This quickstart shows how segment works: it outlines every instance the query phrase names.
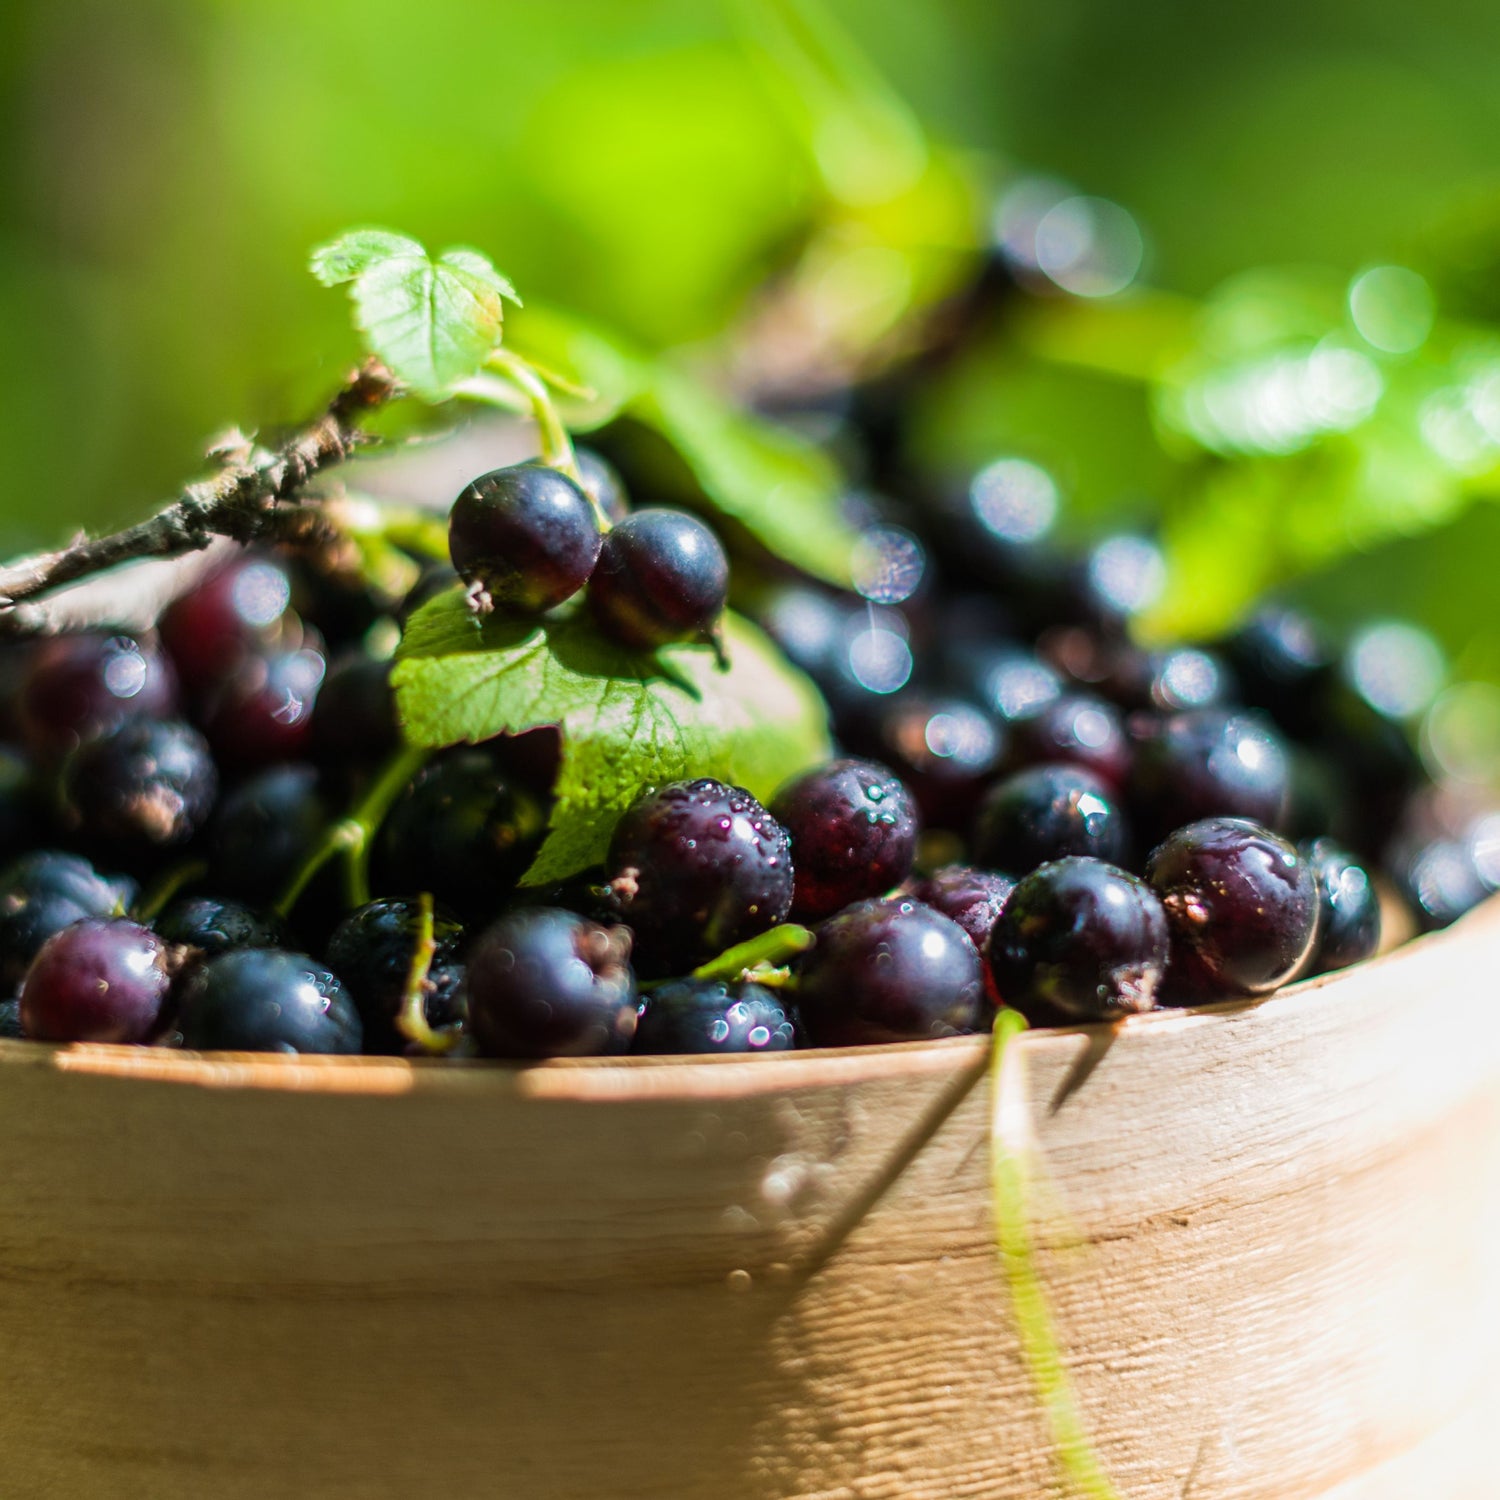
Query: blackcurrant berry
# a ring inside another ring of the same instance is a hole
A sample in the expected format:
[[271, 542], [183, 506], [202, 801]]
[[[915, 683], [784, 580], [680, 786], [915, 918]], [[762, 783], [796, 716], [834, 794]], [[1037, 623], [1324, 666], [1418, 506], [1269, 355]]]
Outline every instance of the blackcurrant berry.
[[576, 445], [574, 455], [581, 488], [591, 497], [608, 522], [614, 525], [624, 520], [630, 509], [628, 495], [623, 479], [614, 465], [593, 449]]
[[172, 955], [168, 945], [155, 933], [131, 921], [85, 918], [50, 936], [28, 968], [20, 993], [20, 1019], [25, 1035], [38, 1040], [140, 1043], [150, 1040], [161, 1031], [171, 985]]
[[61, 780], [66, 821], [87, 839], [108, 846], [145, 850], [187, 842], [206, 820], [217, 796], [218, 775], [205, 738], [186, 723], [136, 718], [77, 748], [64, 763]]
[[1320, 912], [1317, 940], [1306, 973], [1315, 974], [1338, 970], [1373, 956], [1379, 948], [1381, 933], [1381, 905], [1376, 885], [1365, 868], [1331, 839], [1321, 838], [1299, 844], [1299, 852], [1311, 869], [1317, 883]]
[[311, 723], [309, 750], [314, 761], [332, 771], [380, 762], [400, 745], [400, 729], [391, 682], [391, 663], [354, 650], [333, 661], [314, 702]]
[[0, 1002], [0, 1039], [16, 1040], [25, 1039], [25, 1032], [20, 1019], [20, 1002], [18, 996]]
[[797, 1045], [797, 1020], [793, 1007], [778, 991], [752, 982], [733, 983], [704, 980], [678, 980], [655, 989], [643, 1003], [631, 1051], [638, 1054], [735, 1054], [789, 1051]]
[[545, 829], [546, 814], [541, 802], [500, 771], [494, 753], [482, 746], [449, 751], [426, 765], [394, 805], [385, 822], [378, 845], [377, 876], [386, 889], [429, 891], [470, 924], [493, 919], [536, 853]]
[[986, 794], [978, 812], [973, 845], [974, 857], [984, 866], [1022, 876], [1046, 861], [1071, 856], [1090, 856], [1113, 864], [1125, 861], [1131, 844], [1128, 826], [1104, 781], [1079, 765], [1051, 764], [1022, 770], [998, 783]]
[[1130, 766], [1130, 747], [1121, 716], [1113, 704], [1091, 694], [1065, 693], [1014, 724], [1009, 761], [1014, 768], [1059, 762], [1080, 765], [1094, 772], [1113, 790], [1122, 788]]
[[178, 1023], [184, 1046], [193, 1050], [225, 1050], [294, 1053], [352, 1054], [361, 1051], [362, 1033], [359, 1015], [347, 990], [330, 970], [309, 956], [268, 949], [236, 949], [214, 958], [193, 973], [182, 990]]
[[1063, 683], [1056, 670], [1033, 652], [1009, 643], [967, 643], [946, 646], [948, 661], [946, 674], [957, 689], [983, 708], [1002, 726], [1032, 716], [1062, 695]]
[[640, 798], [618, 821], [609, 849], [610, 889], [622, 917], [634, 930], [636, 967], [646, 978], [685, 973], [709, 958], [786, 920], [795, 886], [787, 831], [746, 791], [709, 778], [669, 784]]
[[715, 626], [727, 600], [728, 563], [720, 541], [704, 523], [683, 512], [655, 507], [633, 512], [606, 534], [587, 593], [594, 615], [604, 632], [627, 646], [645, 648], [708, 637]]
[[1011, 878], [998, 872], [960, 865], [947, 865], [911, 885], [909, 893], [913, 899], [931, 907], [954, 921], [964, 930], [980, 953], [984, 953], [992, 930], [1016, 883]]
[[781, 789], [769, 809], [790, 837], [795, 880], [792, 914], [799, 920], [820, 920], [856, 900], [885, 893], [908, 875], [915, 855], [919, 821], [912, 798], [903, 783], [884, 766], [865, 760], [843, 759], [810, 770]]
[[[341, 978], [357, 1005], [364, 1028], [364, 1048], [369, 1053], [401, 1055], [410, 1045], [397, 1026], [424, 926], [418, 899], [385, 898], [352, 911], [335, 930], [325, 951], [328, 964]], [[425, 1020], [432, 1030], [461, 1028], [466, 1019], [466, 1002], [461, 990], [464, 972], [461, 954], [463, 928], [450, 913], [436, 910], [431, 921], [432, 952], [426, 963], [422, 985]]]
[[280, 646], [287, 635], [296, 635], [300, 623], [289, 616], [291, 581], [285, 568], [272, 558], [247, 554], [236, 558], [167, 608], [160, 622], [161, 637], [185, 686], [194, 694], [202, 694], [228, 678], [251, 655], [266, 654]]
[[1017, 884], [991, 934], [986, 957], [1000, 998], [1035, 1021], [1099, 1021], [1153, 1009], [1168, 966], [1170, 944], [1167, 918], [1159, 899], [1145, 882], [1099, 859], [1072, 856], [1043, 864]]
[[1244, 703], [1270, 713], [1282, 727], [1293, 733], [1317, 732], [1321, 697], [1334, 672], [1333, 656], [1318, 627], [1306, 615], [1283, 607], [1267, 605], [1221, 644], [1221, 651], [1234, 672]]
[[1250, 820], [1214, 817], [1175, 831], [1151, 854], [1145, 873], [1167, 912], [1172, 934], [1172, 968], [1163, 1002], [1173, 1004], [1268, 994], [1301, 971], [1317, 937], [1318, 891], [1314, 873], [1291, 843]]
[[979, 955], [959, 924], [912, 899], [888, 898], [860, 902], [820, 925], [815, 946], [801, 961], [797, 973], [795, 996], [808, 1039], [818, 1046], [843, 1046], [931, 1039], [972, 1032], [983, 1020], [984, 992]]
[[1475, 862], [1473, 848], [1463, 839], [1442, 837], [1426, 841], [1403, 842], [1392, 853], [1389, 869], [1395, 885], [1425, 932], [1447, 927], [1478, 905], [1491, 893]]
[[1215, 653], [1195, 646], [1152, 651], [1121, 643], [1110, 652], [1104, 664], [1105, 672], [1097, 681], [1099, 691], [1127, 710], [1148, 710], [1165, 713], [1224, 706], [1235, 699], [1238, 689], [1228, 664]]
[[219, 764], [229, 771], [248, 772], [301, 758], [308, 752], [313, 714], [326, 671], [324, 652], [311, 645], [296, 650], [248, 658], [206, 707], [201, 722]]
[[913, 795], [925, 822], [935, 827], [961, 829], [969, 822], [977, 795], [998, 764], [1007, 742], [998, 723], [980, 707], [961, 699], [912, 692], [888, 703], [879, 720], [877, 747], [882, 759], [889, 762]]
[[234, 949], [286, 947], [291, 939], [284, 922], [278, 917], [233, 900], [213, 897], [183, 897], [169, 904], [151, 924], [158, 934], [173, 945], [197, 951], [203, 958], [211, 958]]
[[1160, 720], [1138, 720], [1129, 787], [1132, 806], [1145, 838], [1155, 842], [1177, 828], [1212, 816], [1243, 817], [1277, 830], [1283, 827], [1289, 811], [1290, 755], [1281, 735], [1262, 716], [1210, 708], [1174, 714]]
[[480, 608], [518, 616], [538, 615], [570, 598], [589, 579], [600, 553], [600, 531], [593, 507], [580, 486], [556, 469], [534, 464], [521, 464], [486, 473], [464, 489], [453, 506], [449, 526], [449, 547], [453, 564]]
[[131, 717], [171, 717], [177, 705], [177, 681], [170, 662], [150, 638], [92, 633], [59, 637], [43, 643], [34, 650], [21, 692], [20, 714], [28, 742], [39, 755], [56, 757]]
[[254, 904], [275, 901], [284, 890], [324, 832], [330, 819], [316, 769], [308, 765], [276, 766], [248, 779], [222, 799], [210, 825], [209, 835], [210, 887]]
[[0, 986], [11, 990], [19, 984], [29, 964], [48, 938], [75, 922], [87, 918], [121, 916], [136, 895], [135, 883], [127, 879], [101, 876], [88, 861], [74, 854], [43, 850], [23, 856], [0, 872]]
[[623, 928], [601, 926], [567, 911], [540, 907], [517, 909], [500, 918], [481, 935], [470, 954], [465, 988], [472, 1031], [486, 1055], [518, 1058], [598, 1055], [624, 1052], [629, 1046], [637, 1025], [637, 996], [630, 964], [630, 934]]

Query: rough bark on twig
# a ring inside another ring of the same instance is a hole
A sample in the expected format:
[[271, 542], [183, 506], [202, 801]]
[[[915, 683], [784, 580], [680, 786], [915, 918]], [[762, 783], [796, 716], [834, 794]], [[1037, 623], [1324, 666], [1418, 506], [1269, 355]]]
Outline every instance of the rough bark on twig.
[[381, 362], [371, 359], [354, 372], [320, 417], [272, 453], [257, 452], [247, 443], [237, 444], [218, 475], [187, 487], [177, 500], [149, 520], [105, 537], [80, 536], [65, 548], [0, 567], [0, 631], [26, 630], [32, 623], [18, 606], [78, 580], [135, 559], [175, 557], [205, 548], [217, 536], [248, 544], [256, 540], [305, 538], [318, 525], [314, 506], [288, 504], [317, 473], [346, 459], [365, 439], [357, 425], [360, 418], [392, 399], [399, 392], [395, 377]]

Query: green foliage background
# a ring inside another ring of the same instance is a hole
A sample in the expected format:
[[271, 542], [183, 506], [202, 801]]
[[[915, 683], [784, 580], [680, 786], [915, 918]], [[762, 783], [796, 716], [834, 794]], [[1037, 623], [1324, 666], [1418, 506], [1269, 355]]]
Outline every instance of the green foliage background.
[[[226, 424], [300, 412], [354, 350], [344, 306], [304, 274], [306, 248], [353, 222], [395, 224], [433, 244], [480, 245], [532, 300], [566, 304], [615, 326], [648, 349], [693, 345], [714, 335], [774, 261], [831, 211], [816, 128], [753, 42], [759, 0], [429, 0], [422, 6], [294, 0], [11, 0], [0, 20], [0, 548], [56, 540], [63, 521], [96, 525], [127, 518], [175, 487], [207, 434]], [[1145, 7], [1070, 0], [1035, 7], [970, 0], [829, 0], [831, 8], [932, 135], [987, 185], [1020, 167], [1053, 172], [1129, 206], [1148, 231], [1154, 286], [1197, 299], [1249, 266], [1317, 267], [1336, 288], [1364, 265], [1400, 260], [1429, 274], [1452, 315], [1484, 329], [1500, 312], [1500, 10], [1479, 0], [1439, 0], [1418, 9], [1381, 0], [1268, 0], [1251, 10], [1171, 0]], [[923, 426], [934, 449], [964, 462], [1011, 441], [1036, 448], [1067, 434], [1066, 486], [1091, 517], [1164, 512], [1179, 526], [1177, 620], [1194, 622], [1239, 607], [1227, 559], [1251, 549], [1253, 585], [1297, 574], [1337, 611], [1405, 611], [1437, 629], [1470, 675], [1500, 676], [1500, 636], [1490, 622], [1500, 523], [1484, 482], [1442, 490], [1414, 481], [1397, 524], [1351, 531], [1322, 481], [1290, 483], [1285, 467], [1251, 465], [1204, 509], [1205, 467], [1159, 450], [1151, 427], [1152, 386], [1010, 346], [977, 363], [968, 391], [938, 393]], [[953, 241], [953, 201], [936, 188], [891, 205], [879, 232], [905, 245]], [[1326, 544], [1289, 555], [1276, 537], [1318, 533], [1307, 517], [1336, 520]], [[1093, 350], [1110, 332], [1092, 325], [1076, 336]]]

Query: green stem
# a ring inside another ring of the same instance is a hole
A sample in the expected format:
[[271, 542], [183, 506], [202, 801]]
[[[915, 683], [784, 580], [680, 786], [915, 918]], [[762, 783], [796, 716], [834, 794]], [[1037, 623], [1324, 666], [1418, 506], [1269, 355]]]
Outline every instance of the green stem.
[[274, 908], [282, 917], [288, 917], [313, 879], [326, 864], [341, 855], [345, 857], [345, 897], [351, 907], [367, 904], [371, 898], [369, 860], [374, 838], [396, 798], [429, 759], [432, 751], [421, 747], [402, 747], [391, 756], [350, 815], [329, 827], [291, 879]]
[[463, 1040], [461, 1031], [439, 1031], [432, 1028], [425, 1017], [428, 979], [436, 949], [433, 896], [424, 892], [418, 899], [418, 934], [403, 992], [402, 1005], [396, 1019], [397, 1030], [424, 1053], [438, 1056], [451, 1051]]
[[991, 1177], [999, 1271], [1009, 1293], [1022, 1354], [1051, 1434], [1055, 1458], [1070, 1490], [1088, 1500], [1121, 1500], [1093, 1449], [1062, 1353], [1047, 1294], [1039, 1272], [1029, 1224], [1031, 1192], [1028, 1152], [1020, 1113], [1025, 1108], [1023, 1055], [1018, 1052], [1006, 1059], [1010, 1041], [1026, 1029], [1026, 1021], [1014, 1011], [1002, 1010], [996, 1018], [991, 1067]]
[[182, 889], [202, 879], [208, 872], [207, 862], [190, 858], [168, 868], [158, 878], [141, 896], [134, 906], [134, 919], [149, 925]]
[[542, 458], [545, 463], [563, 472], [576, 481], [580, 477], [571, 440], [545, 382], [526, 360], [512, 351], [502, 348], [494, 351], [486, 361], [487, 368], [509, 379], [526, 397], [539, 431]]

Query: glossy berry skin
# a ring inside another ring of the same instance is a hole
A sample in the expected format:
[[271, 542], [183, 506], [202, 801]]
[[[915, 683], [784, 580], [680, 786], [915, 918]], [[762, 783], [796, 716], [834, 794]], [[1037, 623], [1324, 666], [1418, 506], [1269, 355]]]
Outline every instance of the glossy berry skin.
[[454, 566], [481, 610], [523, 617], [539, 615], [568, 599], [587, 582], [599, 556], [601, 538], [593, 507], [581, 487], [555, 468], [528, 463], [495, 470], [476, 479], [461, 492], [452, 509], [449, 526], [449, 551]]
[[1091, 694], [1066, 692], [1015, 724], [1009, 761], [1013, 768], [1062, 762], [1081, 766], [1095, 773], [1111, 789], [1118, 790], [1124, 785], [1130, 767], [1130, 746], [1120, 714], [1112, 704]]
[[843, 758], [812, 769], [782, 788], [770, 806], [771, 815], [785, 828], [790, 839], [795, 878], [792, 916], [803, 921], [819, 921], [854, 901], [884, 893], [902, 881], [910, 871], [915, 854], [919, 822], [914, 802], [903, 783], [888, 768], [871, 761]]
[[296, 764], [274, 767], [250, 778], [224, 796], [211, 822], [208, 839], [211, 887], [254, 904], [274, 902], [328, 826], [329, 812], [315, 768]]
[[308, 751], [315, 707], [326, 672], [326, 660], [321, 650], [309, 645], [296, 650], [248, 658], [203, 712], [202, 725], [219, 763], [225, 770], [244, 773], [303, 758]]
[[192, 1050], [224, 1050], [314, 1054], [352, 1054], [361, 1051], [362, 1026], [351, 996], [331, 970], [306, 955], [254, 948], [233, 950], [209, 961], [194, 973], [181, 992], [178, 1026], [184, 1046]]
[[308, 752], [316, 762], [332, 770], [379, 762], [398, 747], [400, 734], [394, 696], [390, 682], [391, 664], [357, 651], [345, 654], [331, 664], [313, 706]]
[[798, 966], [795, 994], [806, 1036], [816, 1046], [845, 1046], [933, 1039], [971, 1032], [979, 1027], [986, 1009], [980, 958], [971, 941], [957, 923], [913, 899], [889, 898], [860, 902], [822, 924], [816, 931], [816, 944]]
[[28, 744], [42, 758], [55, 758], [131, 717], [172, 717], [177, 705], [177, 679], [169, 661], [150, 638], [92, 633], [58, 637], [41, 643], [32, 654], [21, 691], [20, 716]]
[[968, 825], [979, 790], [995, 770], [1006, 744], [1001, 726], [979, 706], [958, 698], [911, 693], [890, 702], [881, 714], [878, 731], [878, 752], [891, 764], [911, 792], [926, 823], [934, 827], [962, 829]]
[[198, 695], [220, 683], [252, 655], [269, 653], [300, 624], [290, 612], [291, 582], [286, 569], [273, 558], [248, 554], [236, 558], [167, 608], [160, 622], [160, 635], [184, 685]]
[[[326, 948], [326, 960], [351, 993], [363, 1021], [366, 1053], [401, 1055], [410, 1045], [397, 1025], [421, 932], [420, 905], [416, 899], [384, 898], [355, 909], [337, 926]], [[461, 1028], [467, 1017], [466, 1000], [461, 991], [464, 974], [461, 951], [463, 928], [451, 914], [440, 910], [433, 913], [432, 933], [435, 949], [428, 964], [424, 992], [424, 1015], [433, 1030]]]
[[798, 1038], [797, 1015], [792, 1005], [779, 991], [751, 982], [734, 983], [691, 979], [672, 982], [651, 992], [642, 1006], [632, 1049], [635, 1054], [667, 1055], [686, 1054], [749, 1054], [785, 1051], [796, 1048]]
[[1132, 843], [1126, 821], [1104, 781], [1083, 767], [1054, 763], [1017, 772], [991, 788], [979, 808], [973, 840], [973, 855], [982, 866], [1005, 871], [1019, 878], [1047, 861], [1072, 856], [1088, 856], [1111, 863], [1124, 862]]
[[909, 894], [915, 900], [929, 906], [956, 922], [970, 938], [979, 953], [984, 953], [991, 932], [1015, 886], [1015, 882], [1006, 874], [962, 865], [948, 865], [910, 886]]
[[610, 889], [621, 915], [634, 931], [636, 969], [647, 978], [685, 973], [711, 957], [786, 920], [792, 905], [795, 879], [787, 831], [746, 791], [709, 778], [669, 784], [640, 798], [618, 821], [609, 848]]
[[1381, 906], [1375, 883], [1365, 868], [1330, 838], [1318, 838], [1298, 844], [1299, 852], [1312, 871], [1317, 884], [1320, 913], [1317, 939], [1306, 972], [1312, 974], [1331, 972], [1375, 956], [1381, 939]]
[[1236, 676], [1244, 702], [1271, 714], [1280, 726], [1294, 733], [1317, 730], [1321, 697], [1334, 672], [1332, 654], [1318, 627], [1307, 616], [1285, 607], [1266, 605], [1221, 644], [1221, 651]]
[[1003, 1001], [1034, 1020], [1102, 1021], [1153, 1009], [1168, 967], [1170, 943], [1167, 919], [1160, 900], [1144, 881], [1099, 859], [1072, 856], [1043, 864], [1018, 883], [992, 933], [987, 952], [991, 975]]
[[575, 460], [581, 488], [592, 498], [610, 524], [615, 525], [624, 519], [630, 509], [628, 495], [622, 476], [612, 463], [591, 448], [575, 446]]
[[139, 1043], [151, 1040], [162, 1028], [171, 982], [172, 954], [158, 934], [129, 920], [86, 918], [54, 934], [40, 949], [28, 970], [20, 992], [19, 1019], [26, 1036], [37, 1040]]
[[172, 944], [197, 951], [202, 957], [211, 958], [234, 949], [284, 947], [291, 941], [286, 926], [275, 914], [262, 912], [240, 902], [212, 897], [183, 897], [169, 904], [152, 923], [158, 934]]
[[475, 747], [448, 752], [426, 765], [395, 804], [382, 830], [378, 851], [379, 879], [386, 889], [429, 891], [468, 923], [486, 922], [494, 917], [531, 860], [543, 836], [546, 814], [540, 802], [505, 774], [487, 748]]
[[1163, 903], [1172, 931], [1172, 968], [1163, 1003], [1179, 1004], [1269, 993], [1301, 972], [1316, 941], [1319, 897], [1314, 872], [1292, 844], [1251, 820], [1215, 817], [1176, 830], [1152, 853], [1146, 868], [1147, 879]]
[[633, 512], [606, 534], [588, 590], [589, 605], [603, 632], [629, 647], [648, 649], [674, 642], [702, 639], [710, 635], [723, 610], [728, 592], [728, 562], [719, 540], [703, 522], [681, 511], [652, 507]]
[[206, 740], [199, 732], [181, 721], [134, 719], [78, 748], [66, 759], [60, 783], [68, 822], [87, 839], [108, 846], [145, 850], [182, 844], [192, 837], [208, 818], [218, 793], [218, 773]]
[[1143, 722], [1136, 739], [1129, 788], [1133, 806], [1144, 835], [1154, 842], [1179, 827], [1211, 816], [1243, 817], [1277, 830], [1283, 828], [1289, 812], [1291, 775], [1290, 754], [1280, 734], [1262, 716], [1207, 708]]
[[565, 910], [538, 907], [517, 909], [500, 918], [480, 936], [470, 955], [465, 987], [472, 1033], [487, 1056], [522, 1058], [617, 1054], [628, 1049], [637, 1026], [637, 996], [630, 964], [630, 935], [624, 928], [601, 926]]
[[102, 877], [88, 861], [74, 854], [44, 850], [23, 856], [0, 872], [0, 986], [9, 989], [18, 986], [29, 965], [48, 938], [73, 923], [86, 918], [107, 918], [121, 915], [135, 895], [135, 884], [128, 879]]
[[1476, 865], [1473, 848], [1463, 839], [1439, 838], [1395, 850], [1390, 874], [1423, 931], [1435, 931], [1451, 925], [1492, 893]]

